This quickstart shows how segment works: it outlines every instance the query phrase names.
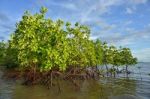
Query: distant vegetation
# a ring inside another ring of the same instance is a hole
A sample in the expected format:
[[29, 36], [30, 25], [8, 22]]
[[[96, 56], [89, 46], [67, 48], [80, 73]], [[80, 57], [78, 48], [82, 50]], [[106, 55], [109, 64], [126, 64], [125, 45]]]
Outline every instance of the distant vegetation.
[[61, 20], [57, 20], [55, 21], [45, 17], [47, 10], [46, 8], [42, 7], [40, 13], [32, 14], [27, 11], [25, 13], [22, 17], [22, 20], [16, 24], [16, 29], [13, 34], [12, 32], [11, 39], [7, 42], [4, 41], [0, 42], [0, 64], [6, 66], [9, 68], [17, 68], [21, 71], [24, 71], [26, 74], [25, 78], [27, 82], [33, 82], [40, 79], [40, 81], [49, 81], [46, 79], [50, 79], [51, 84], [52, 82], [52, 78], [63, 76], [64, 79], [80, 77], [85, 78], [92, 78], [100, 74], [98, 66], [105, 65], [108, 74], [110, 70], [107, 65], [111, 63], [112, 67], [111, 72], [114, 72], [115, 68], [121, 66], [126, 66], [126, 70], [129, 65], [133, 65], [137, 63], [137, 59], [133, 57], [130, 49], [121, 47], [117, 48], [114, 46], [109, 46], [106, 42], [102, 42], [100, 39], [94, 40], [89, 39], [91, 30], [87, 26], [76, 23], [73, 25], [69, 22], [65, 22]]

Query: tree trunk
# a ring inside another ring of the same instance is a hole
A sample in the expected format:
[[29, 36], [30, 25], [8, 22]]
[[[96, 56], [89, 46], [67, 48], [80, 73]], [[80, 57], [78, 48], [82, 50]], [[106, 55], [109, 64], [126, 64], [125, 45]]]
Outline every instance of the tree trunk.
[[128, 71], [128, 66], [126, 64], [126, 74]]
[[106, 63], [105, 65], [107, 72], [107, 77], [108, 75], [108, 67]]
[[116, 76], [116, 71], [114, 65], [113, 66], [113, 73], [114, 79]]
[[34, 74], [33, 73], [34, 77], [33, 78], [33, 82], [35, 82], [36, 78], [36, 65], [34, 64], [33, 72]]
[[126, 75], [128, 78], [128, 65], [126, 65]]
[[96, 71], [98, 72], [99, 71], [98, 66], [97, 64], [96, 66]]
[[51, 75], [50, 80], [50, 85], [52, 88], [52, 84], [53, 76], [52, 74], [53, 72], [51, 70], [50, 77]]

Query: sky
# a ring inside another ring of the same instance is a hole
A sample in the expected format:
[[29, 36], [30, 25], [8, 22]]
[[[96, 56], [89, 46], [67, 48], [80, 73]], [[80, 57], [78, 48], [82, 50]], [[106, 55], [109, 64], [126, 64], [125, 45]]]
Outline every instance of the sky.
[[48, 8], [48, 13], [47, 11], [46, 17], [48, 17], [54, 20], [61, 19], [65, 21], [69, 21], [73, 23], [78, 22], [85, 25], [89, 26], [91, 29], [91, 34], [90, 39], [101, 39], [102, 41], [106, 41], [110, 44], [112, 44], [118, 46], [129, 47], [132, 51], [134, 56], [137, 57], [140, 62], [150, 62], [150, 0], [0, 0], [0, 40], [8, 40], [10, 36], [10, 35], [15, 29], [15, 24], [21, 20], [22, 16], [26, 10], [30, 11], [32, 13], [38, 12], [42, 5], [43, 6]]

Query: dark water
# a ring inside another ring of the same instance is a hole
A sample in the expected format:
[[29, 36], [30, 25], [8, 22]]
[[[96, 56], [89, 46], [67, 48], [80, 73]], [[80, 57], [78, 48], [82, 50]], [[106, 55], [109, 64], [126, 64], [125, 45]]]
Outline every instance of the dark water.
[[[135, 66], [136, 67], [131, 67], [130, 70], [135, 73], [131, 73], [128, 78], [126, 78], [124, 74], [118, 76], [116, 79], [112, 78], [105, 78], [101, 79], [98, 81], [91, 80], [85, 81], [79, 81], [75, 82], [81, 87], [76, 87], [72, 85], [72, 83], [65, 81], [59, 81], [60, 86], [60, 90], [58, 87], [58, 86], [53, 87], [50, 89], [48, 89], [42, 86], [36, 85], [38, 86], [29, 86], [31, 87], [20, 85], [18, 81], [16, 82], [15, 82], [11, 80], [5, 80], [1, 78], [0, 81], [0, 99], [150, 99], [150, 75], [148, 75], [150, 72], [150, 63], [140, 63]], [[2, 74], [2, 72], [0, 72], [0, 77]]]

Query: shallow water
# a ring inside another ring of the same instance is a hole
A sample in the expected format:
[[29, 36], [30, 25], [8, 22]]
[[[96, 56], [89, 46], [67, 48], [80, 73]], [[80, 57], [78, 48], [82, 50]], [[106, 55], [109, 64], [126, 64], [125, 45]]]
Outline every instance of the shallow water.
[[[85, 81], [76, 81], [76, 83], [81, 87], [76, 87], [72, 85], [73, 84], [67, 81], [59, 81], [60, 86], [60, 90], [58, 87], [59, 86], [55, 86], [50, 89], [48, 89], [42, 86], [37, 85], [35, 86], [24, 86], [20, 84], [17, 82], [10, 80], [5, 80], [1, 78], [0, 81], [0, 99], [150, 99], [150, 76], [148, 75], [150, 72], [150, 63], [140, 63], [135, 66], [136, 67], [131, 67], [130, 70], [135, 73], [131, 73], [127, 79], [125, 76], [126, 75], [118, 75], [120, 76], [115, 79], [113, 78], [105, 78], [101, 79], [98, 81], [91, 80]], [[0, 77], [2, 74], [2, 72], [0, 72]], [[137, 67], [141, 66], [141, 68], [140, 69]]]

